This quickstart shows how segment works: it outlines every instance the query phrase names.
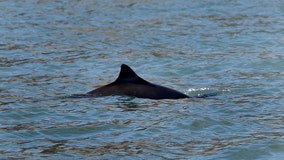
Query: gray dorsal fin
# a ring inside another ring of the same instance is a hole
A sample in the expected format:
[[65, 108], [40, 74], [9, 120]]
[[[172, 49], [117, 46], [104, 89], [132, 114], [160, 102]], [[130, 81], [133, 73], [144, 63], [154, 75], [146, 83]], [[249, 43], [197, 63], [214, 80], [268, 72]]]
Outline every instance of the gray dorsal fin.
[[113, 82], [116, 83], [128, 83], [145, 84], [150, 84], [150, 83], [140, 77], [127, 65], [122, 63], [121, 68], [118, 78]]

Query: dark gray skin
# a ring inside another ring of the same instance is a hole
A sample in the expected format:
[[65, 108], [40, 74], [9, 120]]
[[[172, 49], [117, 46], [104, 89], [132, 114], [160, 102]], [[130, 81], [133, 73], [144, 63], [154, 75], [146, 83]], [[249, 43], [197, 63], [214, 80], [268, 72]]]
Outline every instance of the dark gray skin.
[[98, 97], [106, 96], [121, 95], [129, 96], [134, 97], [140, 98], [159, 99], [171, 99], [190, 98], [189, 96], [185, 94], [175, 90], [162, 86], [151, 83], [145, 80], [140, 77], [128, 66], [124, 64], [121, 65], [121, 70], [117, 79], [113, 82], [109, 84], [96, 89], [89, 92], [87, 94]]

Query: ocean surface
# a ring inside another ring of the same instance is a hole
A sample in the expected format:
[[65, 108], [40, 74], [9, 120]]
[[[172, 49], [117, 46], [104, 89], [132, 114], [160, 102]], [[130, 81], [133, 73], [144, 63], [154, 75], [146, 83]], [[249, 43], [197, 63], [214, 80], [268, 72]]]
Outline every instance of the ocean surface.
[[[126, 0], [119, 1], [111, 0], [64, 0], [60, 1], [42, 0], [14, 0], [12, 1], [0, 1], [0, 152], [0, 159], [163, 159], [180, 159], [203, 160], [223, 159], [238, 160], [275, 160], [284, 159], [284, 0], [261, 0], [255, 1], [237, 0], [161, 0], [144, 0], [140, 1]], [[219, 93], [213, 97], [170, 100], [154, 100], [120, 96], [93, 98], [67, 98], [71, 95], [85, 93], [115, 80], [123, 63], [129, 65], [138, 75], [151, 82], [178, 90], [192, 96], [209, 93]]]

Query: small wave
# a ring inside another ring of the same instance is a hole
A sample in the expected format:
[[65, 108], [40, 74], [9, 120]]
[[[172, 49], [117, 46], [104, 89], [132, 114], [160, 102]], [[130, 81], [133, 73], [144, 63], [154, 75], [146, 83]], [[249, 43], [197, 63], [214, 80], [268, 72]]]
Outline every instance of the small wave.
[[219, 89], [203, 88], [199, 88], [197, 89], [193, 88], [189, 88], [186, 92], [186, 94], [190, 96], [191, 97], [204, 98], [214, 96], [220, 95], [222, 94], [232, 92], [228, 89]]

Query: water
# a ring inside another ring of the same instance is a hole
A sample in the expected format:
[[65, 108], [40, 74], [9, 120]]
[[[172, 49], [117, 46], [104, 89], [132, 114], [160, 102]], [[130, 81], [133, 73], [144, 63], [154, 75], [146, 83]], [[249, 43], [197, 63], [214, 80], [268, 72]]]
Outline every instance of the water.
[[[284, 110], [283, 81], [284, 59], [283, 55], [284, 45], [284, 2], [279, 0], [241, 1], [113, 1], [63, 1], [28, 0], [24, 1], [0, 1], [0, 75], [0, 122], [0, 147], [1, 159], [175, 159], [284, 159]], [[141, 77], [152, 82], [170, 87], [188, 94], [195, 95], [206, 92], [217, 91], [218, 95], [213, 97], [173, 100], [153, 100], [124, 97], [78, 98], [61, 98], [69, 95], [85, 93], [97, 87], [113, 81], [117, 77], [121, 63], [129, 64]]]

